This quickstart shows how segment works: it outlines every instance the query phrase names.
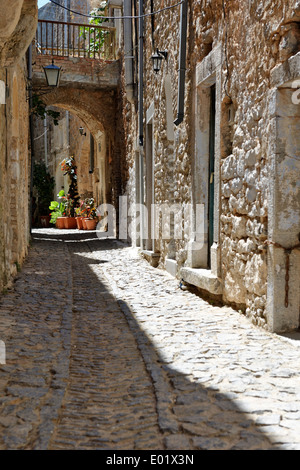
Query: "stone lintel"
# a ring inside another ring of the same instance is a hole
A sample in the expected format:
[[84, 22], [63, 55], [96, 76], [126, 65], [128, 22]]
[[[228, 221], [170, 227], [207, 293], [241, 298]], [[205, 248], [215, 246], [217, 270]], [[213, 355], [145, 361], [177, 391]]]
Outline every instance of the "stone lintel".
[[272, 70], [270, 75], [271, 79], [271, 86], [275, 87], [279, 87], [284, 85], [285, 87], [289, 87], [293, 85], [293, 81], [299, 78], [300, 74], [300, 51], [298, 53], [291, 57], [285, 62], [277, 66]]
[[181, 278], [187, 283], [193, 285], [211, 293], [211, 294], [218, 295], [222, 295], [222, 285], [221, 281], [217, 276], [213, 275], [211, 271], [207, 269], [190, 268], [184, 267], [180, 271]]

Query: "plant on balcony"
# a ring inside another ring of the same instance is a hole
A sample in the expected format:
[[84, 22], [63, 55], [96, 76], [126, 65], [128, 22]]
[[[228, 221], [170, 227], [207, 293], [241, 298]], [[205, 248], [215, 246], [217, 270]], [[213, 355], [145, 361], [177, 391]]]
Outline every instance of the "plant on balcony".
[[[104, 44], [106, 38], [110, 31], [104, 31], [97, 27], [96, 28], [90, 27], [88, 32], [84, 27], [80, 27], [80, 35], [84, 40], [84, 41], [88, 40], [89, 44], [89, 48], [88, 48], [91, 58], [95, 53], [99, 53]], [[95, 8], [90, 11], [90, 17], [89, 25], [102, 26], [100, 25], [108, 20], [105, 18], [98, 18], [103, 15], [104, 17], [107, 6], [107, 2], [103, 1], [99, 8]]]

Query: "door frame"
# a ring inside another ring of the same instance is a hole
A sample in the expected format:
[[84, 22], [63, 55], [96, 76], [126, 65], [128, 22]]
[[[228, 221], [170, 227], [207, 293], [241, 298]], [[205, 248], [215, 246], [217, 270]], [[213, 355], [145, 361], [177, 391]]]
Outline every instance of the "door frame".
[[[195, 114], [195, 146], [193, 166], [193, 191], [192, 195], [193, 215], [192, 225], [193, 229], [192, 238], [188, 245], [187, 266], [194, 268], [205, 268], [217, 277], [221, 277], [220, 240], [220, 175], [221, 141], [220, 126], [221, 122], [222, 70], [222, 45], [218, 44], [196, 67], [194, 116]], [[209, 172], [210, 136], [211, 96], [211, 87], [215, 87], [215, 128], [214, 151], [215, 159], [213, 183], [213, 210], [211, 216], [213, 220], [212, 243], [209, 248], [209, 227], [208, 223], [209, 197]], [[198, 204], [204, 204], [204, 233], [199, 233], [199, 229], [196, 225], [196, 209]]]
[[269, 180], [268, 197], [268, 238], [267, 242], [268, 256], [267, 267], [268, 271], [267, 292], [267, 303], [266, 308], [268, 327], [273, 332], [279, 333], [299, 328], [300, 290], [299, 282], [300, 276], [300, 205], [299, 200], [300, 192], [299, 188], [300, 160], [299, 131], [300, 103], [292, 101], [294, 94], [300, 87], [300, 52], [282, 64], [274, 69], [271, 74], [271, 87], [269, 98], [270, 124], [269, 159], [271, 172]]

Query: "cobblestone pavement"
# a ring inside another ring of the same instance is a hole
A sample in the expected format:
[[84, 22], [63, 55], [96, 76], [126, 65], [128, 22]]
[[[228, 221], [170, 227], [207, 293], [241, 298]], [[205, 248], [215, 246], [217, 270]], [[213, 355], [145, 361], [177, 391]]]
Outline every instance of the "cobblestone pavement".
[[273, 449], [300, 450], [300, 391], [299, 382], [300, 346], [299, 336], [287, 337], [271, 334], [255, 327], [241, 314], [228, 307], [213, 306], [191, 291], [179, 289], [179, 282], [161, 270], [153, 268], [133, 249], [113, 240], [98, 240], [94, 232], [85, 232], [42, 229], [34, 231], [29, 255], [11, 289], [0, 300], [0, 338], [6, 345], [6, 364], [0, 365], [0, 450], [15, 449], [190, 450], [246, 450]]

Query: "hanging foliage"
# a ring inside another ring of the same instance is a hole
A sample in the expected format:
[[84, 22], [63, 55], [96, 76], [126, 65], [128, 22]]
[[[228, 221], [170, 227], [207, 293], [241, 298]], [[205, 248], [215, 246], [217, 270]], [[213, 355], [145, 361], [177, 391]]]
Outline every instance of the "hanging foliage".
[[32, 102], [31, 113], [39, 118], [43, 119], [47, 116], [51, 117], [53, 119], [53, 123], [56, 127], [59, 123], [60, 112], [54, 111], [50, 109], [46, 109], [46, 105], [39, 96], [33, 93], [32, 98]]
[[[96, 28], [91, 28], [88, 33], [85, 28], [81, 26], [80, 30], [80, 34], [84, 41], [89, 40], [89, 51], [92, 58], [94, 53], [99, 53], [102, 47], [109, 32]], [[90, 11], [90, 15], [89, 24], [91, 25], [100, 26], [104, 22], [108, 20], [105, 18], [99, 18], [99, 16], [104, 16], [107, 5], [107, 1], [102, 1], [99, 8], [95, 8]]]

